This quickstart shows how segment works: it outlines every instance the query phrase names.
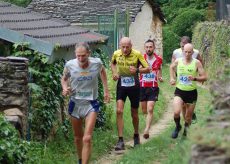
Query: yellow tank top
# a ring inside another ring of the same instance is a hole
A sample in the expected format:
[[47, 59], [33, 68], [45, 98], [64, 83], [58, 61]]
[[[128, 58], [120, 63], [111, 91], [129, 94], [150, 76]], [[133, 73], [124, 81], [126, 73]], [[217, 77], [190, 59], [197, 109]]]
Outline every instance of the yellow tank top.
[[196, 86], [196, 82], [194, 81], [189, 80], [188, 77], [190, 75], [194, 77], [197, 76], [197, 70], [196, 63], [197, 59], [192, 59], [192, 62], [190, 64], [186, 65], [183, 62], [183, 60], [185, 59], [182, 58], [178, 59], [177, 72], [177, 82], [176, 87], [180, 89], [180, 90], [187, 91], [195, 90], [197, 88]]

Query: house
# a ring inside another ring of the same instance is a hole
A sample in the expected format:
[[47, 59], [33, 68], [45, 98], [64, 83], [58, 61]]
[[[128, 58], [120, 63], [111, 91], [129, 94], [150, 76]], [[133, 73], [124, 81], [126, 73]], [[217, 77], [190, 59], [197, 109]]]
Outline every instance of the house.
[[[113, 24], [116, 17], [115, 11], [117, 10], [118, 13], [123, 13], [128, 12], [129, 19], [122, 18], [117, 21], [118, 26], [113, 29], [114, 30], [118, 28], [118, 32], [113, 37], [115, 47], [120, 37], [127, 35], [132, 39], [133, 43], [133, 47], [143, 52], [143, 44], [146, 40], [150, 38], [155, 40], [156, 48], [156, 52], [162, 55], [162, 25], [165, 21], [164, 16], [158, 4], [153, 0], [88, 0], [32, 0], [28, 7], [28, 9], [51, 15], [53, 17], [58, 18], [69, 21], [72, 25], [89, 24], [91, 25], [92, 29], [96, 29], [92, 25], [98, 24], [99, 33], [104, 28], [106, 29], [109, 25]], [[127, 31], [121, 22], [129, 26]], [[109, 19], [111, 20], [110, 23], [104, 21]], [[114, 15], [112, 20], [110, 18], [111, 14]], [[102, 26], [102, 24], [107, 24], [107, 26]], [[103, 15], [105, 18], [100, 19]], [[124, 27], [123, 29], [120, 27]], [[128, 33], [124, 33], [128, 31]]]
[[[49, 15], [41, 14], [25, 8], [16, 6], [9, 3], [4, 2], [0, 2], [0, 44], [11, 43], [18, 43], [29, 42], [29, 48], [48, 55], [51, 62], [57, 59], [63, 58], [68, 60], [75, 57], [74, 52], [75, 44], [84, 42], [89, 43], [92, 48], [96, 48], [102, 44], [105, 44], [108, 38], [107, 36], [98, 33], [92, 32], [87, 29], [75, 26], [72, 26], [69, 22], [55, 18], [53, 18]], [[5, 54], [0, 54], [1, 55]]]

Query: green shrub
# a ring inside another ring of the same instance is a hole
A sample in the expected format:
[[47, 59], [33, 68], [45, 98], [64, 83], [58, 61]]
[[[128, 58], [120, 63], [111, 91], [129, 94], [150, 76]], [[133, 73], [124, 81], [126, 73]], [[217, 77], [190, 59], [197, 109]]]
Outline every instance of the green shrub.
[[192, 31], [194, 27], [194, 26], [197, 22], [205, 20], [204, 19], [204, 11], [202, 10], [192, 9], [188, 9], [176, 17], [172, 23], [172, 31], [178, 35], [178, 36], [182, 36], [186, 35], [191, 37], [192, 35]]
[[18, 136], [17, 132], [13, 126], [8, 122], [5, 120], [4, 116], [0, 114], [0, 130], [1, 128], [0, 135], [0, 163], [13, 164], [21, 164], [25, 162], [28, 157], [27, 154], [29, 146], [29, 143], [18, 138]]
[[171, 31], [170, 27], [163, 27], [163, 49], [164, 63], [169, 62], [171, 61], [171, 57], [174, 49], [178, 48], [179, 47], [180, 37], [172, 31]]
[[[109, 105], [106, 106], [103, 102], [104, 97], [103, 86], [101, 80], [99, 82], [99, 99], [98, 97], [100, 104], [100, 109], [101, 109], [99, 113], [97, 118], [95, 127], [97, 128], [110, 129], [111, 127], [111, 118], [112, 112], [110, 107], [109, 106]], [[108, 56], [104, 53], [104, 51], [100, 49], [96, 49], [92, 54], [93, 57], [97, 57], [101, 59], [105, 67], [108, 67], [109, 65], [109, 60]]]
[[31, 1], [32, 0], [2, 0], [13, 4], [20, 6], [26, 7]]

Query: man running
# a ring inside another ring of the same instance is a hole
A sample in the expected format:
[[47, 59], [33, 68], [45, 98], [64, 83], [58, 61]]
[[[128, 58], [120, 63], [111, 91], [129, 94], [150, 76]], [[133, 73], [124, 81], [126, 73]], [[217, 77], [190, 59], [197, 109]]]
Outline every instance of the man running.
[[[181, 47], [173, 51], [171, 62], [174, 62], [176, 59], [184, 57], [183, 55], [184, 45], [188, 43], [191, 43], [191, 41], [190, 37], [186, 36], [182, 36], [184, 37], [181, 37], [180, 46]], [[202, 65], [202, 59], [201, 55], [197, 49], [193, 49], [193, 52], [192, 57], [199, 60], [201, 63]], [[195, 113], [194, 111], [192, 118], [192, 119], [194, 122], [194, 124], [197, 120], [197, 118]], [[182, 111], [184, 117], [185, 111], [185, 106]]]
[[[170, 84], [172, 85], [176, 85], [176, 89], [174, 94], [175, 96], [173, 101], [174, 115], [174, 119], [176, 126], [176, 127], [172, 134], [172, 138], [177, 138], [178, 134], [181, 129], [180, 118], [180, 113], [183, 107], [184, 104], [185, 106], [185, 118], [184, 131], [183, 135], [186, 136], [187, 134], [187, 130], [190, 124], [191, 124], [192, 116], [193, 111], [194, 111], [197, 99], [197, 92], [196, 81], [201, 82], [205, 81], [207, 80], [207, 76], [200, 61], [192, 57], [193, 51], [193, 45], [189, 43], [187, 43], [184, 47], [184, 58], [180, 58], [175, 60], [170, 66]], [[177, 78], [176, 76], [177, 73]]]
[[146, 139], [150, 138], [149, 137], [149, 129], [150, 129], [153, 118], [153, 111], [155, 103], [158, 99], [159, 90], [158, 83], [158, 78], [161, 82], [163, 81], [162, 76], [161, 66], [162, 64], [162, 58], [155, 53], [154, 54], [155, 45], [153, 40], [147, 40], [145, 43], [145, 48], [146, 54], [144, 54], [144, 57], [148, 64], [151, 70], [150, 73], [140, 74], [140, 99], [141, 103], [142, 111], [146, 116], [146, 126], [145, 128], [143, 137]]
[[[139, 123], [138, 110], [139, 104], [140, 86], [139, 82], [138, 73], [147, 73], [150, 71], [147, 63], [142, 55], [139, 51], [132, 49], [132, 44], [130, 38], [124, 36], [120, 41], [120, 49], [114, 52], [111, 62], [111, 66], [113, 78], [113, 80], [117, 81], [116, 100], [117, 100], [116, 107], [117, 122], [118, 136], [119, 138], [115, 148], [116, 151], [124, 150], [125, 149], [123, 137], [123, 125], [124, 127], [123, 114], [124, 106], [127, 96], [128, 96], [131, 103], [131, 111], [132, 121], [134, 129], [134, 146], [140, 144], [139, 131]], [[142, 68], [139, 68], [139, 65], [142, 65]]]
[[[76, 146], [79, 160], [79, 164], [88, 164], [92, 148], [92, 136], [95, 125], [97, 114], [99, 111], [98, 92], [98, 77], [100, 76], [103, 84], [104, 90], [104, 101], [107, 102], [110, 100], [108, 87], [107, 82], [107, 77], [105, 69], [103, 66], [102, 62], [99, 58], [95, 58], [89, 57], [90, 53], [89, 46], [86, 44], [76, 45], [75, 53], [76, 55], [76, 59], [71, 60], [66, 63], [61, 81], [64, 96], [70, 95], [70, 99], [68, 112], [71, 116], [71, 120], [73, 128], [74, 134], [74, 139]], [[84, 131], [83, 129], [83, 118], [85, 121]]]

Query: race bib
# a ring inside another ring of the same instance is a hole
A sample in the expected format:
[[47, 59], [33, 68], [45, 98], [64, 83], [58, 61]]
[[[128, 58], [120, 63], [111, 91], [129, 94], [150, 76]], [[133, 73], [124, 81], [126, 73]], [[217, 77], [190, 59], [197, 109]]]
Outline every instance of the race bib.
[[154, 81], [155, 77], [155, 74], [151, 72], [152, 73], [144, 74], [143, 73], [142, 79], [145, 81], [150, 82]]
[[135, 86], [135, 81], [134, 77], [121, 77], [121, 86], [128, 87]]
[[75, 98], [78, 99], [93, 100], [93, 94], [92, 90], [78, 90], [77, 92], [76, 90]]
[[189, 76], [184, 76], [182, 74], [179, 78], [179, 83], [185, 85], [191, 85], [192, 83], [191, 79], [190, 81], [188, 77]]

